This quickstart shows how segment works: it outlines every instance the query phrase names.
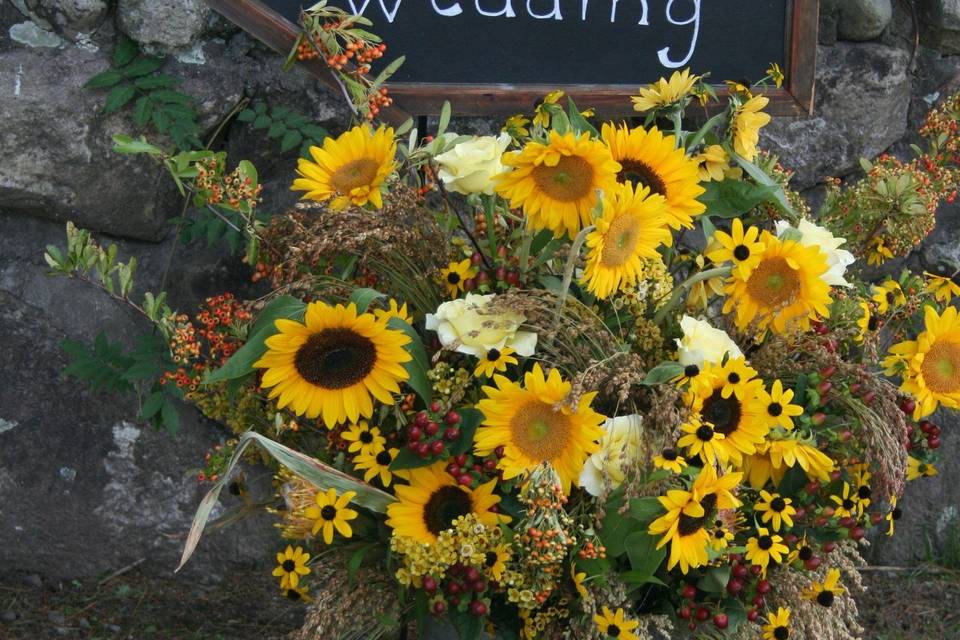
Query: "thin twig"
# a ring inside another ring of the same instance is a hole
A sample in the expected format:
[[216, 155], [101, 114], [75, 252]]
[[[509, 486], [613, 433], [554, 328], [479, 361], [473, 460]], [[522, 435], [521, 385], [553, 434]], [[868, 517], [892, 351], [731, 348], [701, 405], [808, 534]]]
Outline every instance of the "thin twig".
[[444, 200], [447, 205], [455, 214], [465, 234], [466, 234], [476, 250], [480, 255], [483, 262], [487, 269], [492, 269], [492, 267], [476, 239], [470, 231], [462, 217], [460, 212], [454, 204], [445, 188], [442, 180], [437, 180], [437, 184]]
[[137, 560], [115, 571], [105, 578], [98, 582], [97, 586], [101, 587], [112, 580], [134, 569], [146, 561], [146, 557], [142, 557]]

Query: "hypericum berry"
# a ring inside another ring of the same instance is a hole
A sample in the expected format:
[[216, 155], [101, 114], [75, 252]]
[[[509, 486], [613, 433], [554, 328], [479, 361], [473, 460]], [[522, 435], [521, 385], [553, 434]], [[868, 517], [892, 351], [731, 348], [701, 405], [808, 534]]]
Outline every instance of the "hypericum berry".
[[457, 412], [453, 411], [449, 411], [446, 415], [444, 419], [447, 425], [454, 425], [459, 423], [461, 418]]
[[706, 621], [710, 616], [709, 610], [703, 607], [698, 607], [695, 614], [696, 619], [700, 621]]
[[442, 440], [434, 440], [430, 445], [430, 450], [434, 455], [438, 455], [442, 453], [444, 449], [445, 445]]
[[927, 443], [928, 447], [932, 449], [938, 449], [941, 445], [941, 441], [939, 437], [933, 436], [928, 438]]
[[417, 455], [422, 458], [426, 458], [431, 452], [431, 447], [429, 443], [425, 442], [420, 442], [417, 446]]
[[729, 620], [727, 615], [723, 613], [717, 613], [713, 618], [714, 625], [719, 629], [727, 629]]
[[487, 585], [486, 580], [480, 579], [472, 583], [471, 587], [474, 592], [481, 593], [486, 590]]
[[452, 476], [457, 477], [460, 475], [461, 471], [460, 467], [454, 462], [450, 462], [445, 468], [447, 472]]
[[412, 442], [416, 442], [420, 440], [422, 436], [422, 431], [419, 427], [415, 426], [411, 426], [408, 430], [408, 440]]
[[452, 442], [458, 439], [460, 435], [459, 429], [452, 427], [448, 427], [444, 432], [443, 436], [445, 440]]
[[439, 424], [435, 422], [431, 421], [426, 426], [424, 430], [427, 435], [432, 437], [438, 433], [439, 429]]
[[755, 622], [759, 616], [759, 612], [757, 608], [753, 608], [748, 611], [747, 615], [747, 619], [751, 622]]
[[929, 420], [921, 420], [918, 424], [921, 431], [925, 434], [929, 433], [931, 428], [932, 424]]
[[763, 579], [758, 582], [756, 586], [756, 591], [760, 594], [765, 594], [771, 590], [771, 586], [768, 580]]
[[464, 474], [460, 475], [457, 480], [458, 484], [469, 487], [473, 481], [473, 477], [465, 472]]
[[756, 607], [762, 607], [764, 603], [764, 597], [762, 594], [758, 594], [753, 597], [752, 604]]
[[737, 578], [740, 579], [746, 578], [749, 573], [749, 569], [745, 565], [741, 564], [735, 564], [732, 569], [732, 575]]
[[679, 614], [680, 618], [687, 619], [691, 617], [692, 613], [692, 609], [689, 606], [685, 606], [680, 609]]
[[504, 445], [498, 445], [494, 450], [494, 454], [495, 454], [497, 458], [503, 458], [505, 455], [505, 449]]
[[427, 593], [431, 595], [436, 591], [437, 587], [437, 583], [435, 579], [431, 576], [427, 576], [423, 578], [422, 583], [423, 590]]
[[811, 571], [815, 571], [822, 563], [821, 558], [815, 556], [807, 560], [806, 560], [804, 564], [807, 569]]
[[822, 547], [823, 552], [828, 553], [832, 552], [837, 548], [837, 544], [833, 541], [828, 541], [823, 544]]
[[423, 428], [429, 422], [429, 418], [425, 412], [421, 411], [416, 416], [414, 420], [414, 425]]
[[866, 534], [866, 530], [862, 527], [856, 526], [850, 529], [849, 534], [851, 539], [857, 541], [863, 539]]
[[468, 607], [470, 614], [479, 617], [486, 615], [487, 611], [487, 607], [485, 603], [478, 600], [474, 600], [469, 603]]
[[907, 398], [900, 402], [899, 406], [902, 412], [906, 414], [912, 414], [916, 407], [915, 401], [911, 398]]
[[486, 459], [483, 464], [483, 469], [486, 471], [492, 471], [496, 468], [497, 464], [496, 460], [490, 459]]
[[437, 600], [433, 605], [433, 612], [437, 615], [441, 615], [445, 612], [446, 608], [446, 604], [441, 600]]
[[475, 582], [481, 578], [479, 571], [475, 567], [470, 567], [466, 569], [465, 576], [466, 580], [471, 583]]
[[697, 587], [691, 584], [686, 584], [681, 593], [682, 597], [691, 600], [695, 598], [697, 594]]
[[430, 406], [430, 411], [433, 413], [438, 413], [442, 408], [442, 407], [439, 402], [433, 401]]
[[459, 594], [462, 590], [461, 584], [455, 581], [452, 581], [447, 584], [446, 590], [449, 594], [454, 595]]
[[744, 586], [743, 582], [740, 579], [733, 577], [727, 582], [726, 588], [727, 592], [733, 595], [735, 595], [739, 593], [743, 590]]
[[465, 454], [458, 454], [454, 459], [459, 466], [463, 467], [466, 463], [467, 459], [467, 455]]

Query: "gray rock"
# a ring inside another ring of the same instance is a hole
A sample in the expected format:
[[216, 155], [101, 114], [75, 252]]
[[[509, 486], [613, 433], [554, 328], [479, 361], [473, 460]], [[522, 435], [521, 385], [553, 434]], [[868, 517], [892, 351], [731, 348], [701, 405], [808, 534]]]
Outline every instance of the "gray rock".
[[104, 0], [26, 0], [26, 6], [49, 23], [60, 34], [72, 39], [81, 34], [88, 34], [98, 29], [108, 15], [109, 3]]
[[43, 587], [43, 583], [42, 579], [39, 575], [35, 574], [29, 574], [23, 578], [23, 582], [27, 585], [36, 589], [39, 589]]
[[890, 22], [893, 10], [891, 0], [844, 0], [837, 3], [837, 24], [839, 38], [843, 40], [858, 41], [868, 41], [877, 38], [884, 30]]
[[119, 0], [117, 4], [117, 18], [120, 29], [137, 42], [165, 51], [190, 48], [204, 31], [211, 14], [209, 6], [202, 0], [167, 0], [163, 2], [152, 0]]
[[17, 618], [17, 613], [11, 610], [4, 610], [0, 615], [0, 619], [7, 623], [14, 622]]
[[828, 175], [842, 175], [856, 168], [860, 157], [872, 157], [882, 152], [906, 133], [911, 86], [908, 71], [910, 56], [907, 52], [872, 43], [851, 43], [839, 42], [833, 47], [818, 47], [818, 74], [814, 115], [797, 119], [777, 118], [762, 130], [763, 145], [782, 160], [785, 166], [796, 170], [794, 184], [802, 188], [810, 186]]
[[63, 612], [56, 610], [52, 610], [48, 612], [48, 620], [52, 623], [56, 625], [62, 626], [66, 624], [66, 618]]
[[922, 0], [922, 14], [924, 25], [924, 36], [927, 45], [937, 49], [947, 54], [955, 54], [960, 53], [960, 0]]

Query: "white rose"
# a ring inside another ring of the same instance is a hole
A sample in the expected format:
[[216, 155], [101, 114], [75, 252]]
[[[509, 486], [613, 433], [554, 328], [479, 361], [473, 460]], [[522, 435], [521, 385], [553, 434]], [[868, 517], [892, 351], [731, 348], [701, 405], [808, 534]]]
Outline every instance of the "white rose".
[[725, 331], [712, 327], [708, 322], [696, 319], [685, 314], [680, 321], [680, 325], [683, 332], [683, 338], [676, 339], [679, 363], [685, 366], [693, 364], [701, 368], [707, 363], [721, 363], [726, 353], [732, 358], [742, 357], [742, 352]]
[[592, 495], [599, 496], [604, 490], [605, 486], [615, 488], [621, 484], [625, 477], [625, 469], [642, 455], [642, 418], [638, 413], [605, 420], [604, 426], [605, 432], [600, 442], [600, 450], [590, 456], [585, 463], [579, 478], [579, 485]]
[[435, 157], [440, 166], [438, 175], [448, 190], [462, 194], [483, 193], [492, 196], [494, 187], [493, 176], [503, 172], [505, 168], [501, 163], [501, 157], [512, 139], [505, 132], [498, 137], [488, 136], [476, 137], [456, 145], [448, 151]]
[[[829, 269], [820, 277], [827, 285], [848, 287], [852, 285], [844, 279], [845, 269], [856, 260], [851, 252], [838, 248], [847, 241], [843, 238], [837, 238], [830, 231], [807, 220], [801, 220], [796, 229], [800, 235], [800, 244], [807, 246], [816, 246], [827, 256]], [[781, 237], [793, 228], [785, 221], [777, 221], [776, 226], [777, 236]]]
[[519, 355], [524, 357], [533, 355], [537, 342], [537, 333], [517, 330], [526, 319], [522, 314], [511, 311], [495, 313], [487, 309], [494, 298], [494, 294], [484, 295], [468, 294], [465, 298], [455, 300], [441, 304], [434, 314], [426, 314], [426, 328], [437, 332], [441, 344], [446, 348], [453, 348], [458, 352], [483, 357], [490, 349], [501, 349], [505, 346], [511, 348]]

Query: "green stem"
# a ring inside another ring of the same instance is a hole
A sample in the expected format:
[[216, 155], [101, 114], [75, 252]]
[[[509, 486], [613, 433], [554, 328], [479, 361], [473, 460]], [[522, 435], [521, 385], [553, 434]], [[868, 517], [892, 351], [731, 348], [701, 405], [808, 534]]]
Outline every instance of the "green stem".
[[559, 319], [572, 281], [573, 274], [580, 250], [586, 239], [588, 234], [596, 228], [592, 225], [586, 227], [580, 231], [573, 241], [565, 266], [563, 279], [554, 315], [554, 327], [557, 328]]
[[679, 148], [683, 147], [682, 115], [679, 108], [674, 108], [670, 117], [673, 123], [675, 140], [676, 147]]
[[529, 256], [533, 238], [533, 234], [528, 230], [525, 223], [521, 228], [522, 238], [521, 245], [521, 249], [519, 257], [519, 265], [521, 277], [521, 281], [524, 281], [528, 270]]
[[719, 267], [700, 272], [690, 277], [682, 283], [674, 288], [673, 294], [666, 304], [657, 311], [653, 319], [656, 324], [662, 325], [663, 321], [669, 312], [673, 310], [683, 299], [685, 295], [692, 286], [702, 281], [717, 277], [726, 277], [731, 273], [732, 267], [727, 266], [725, 267]]

